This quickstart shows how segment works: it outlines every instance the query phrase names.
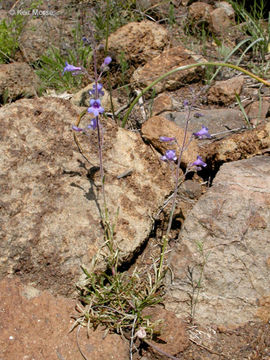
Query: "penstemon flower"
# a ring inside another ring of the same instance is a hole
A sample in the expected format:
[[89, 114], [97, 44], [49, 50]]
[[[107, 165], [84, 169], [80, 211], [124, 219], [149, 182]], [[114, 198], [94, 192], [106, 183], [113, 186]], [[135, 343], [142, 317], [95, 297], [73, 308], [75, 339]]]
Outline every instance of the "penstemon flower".
[[88, 113], [92, 113], [95, 117], [104, 112], [104, 108], [101, 106], [101, 102], [100, 99], [91, 99], [90, 102], [90, 106], [87, 110]]
[[208, 131], [208, 128], [204, 126], [202, 126], [201, 130], [200, 130], [197, 132], [192, 134], [196, 137], [200, 139], [211, 138], [211, 136]]
[[161, 160], [166, 161], [175, 161], [177, 160], [176, 151], [174, 150], [168, 150], [164, 153], [166, 154], [162, 156], [161, 159]]
[[207, 165], [204, 161], [203, 163], [202, 157], [198, 155], [197, 158], [198, 159], [191, 164], [190, 163], [191, 168], [193, 166], [195, 166], [197, 170], [201, 170], [201, 167], [206, 167]]
[[67, 72], [71, 72], [73, 76], [74, 75], [82, 74], [83, 70], [81, 67], [77, 67], [70, 64], [69, 65], [67, 61], [65, 63], [64, 71], [63, 69], [62, 75], [64, 75], [66, 71]]

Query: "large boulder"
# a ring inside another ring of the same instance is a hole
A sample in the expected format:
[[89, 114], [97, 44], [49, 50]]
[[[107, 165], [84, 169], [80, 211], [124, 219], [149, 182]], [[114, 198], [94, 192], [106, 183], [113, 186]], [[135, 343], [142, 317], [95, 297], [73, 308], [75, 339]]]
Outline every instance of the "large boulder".
[[214, 180], [213, 186], [200, 198], [187, 217], [180, 233], [178, 246], [171, 256], [170, 265], [174, 276], [174, 280], [168, 293], [167, 304], [168, 309], [175, 311], [179, 317], [192, 317], [203, 326], [218, 325], [228, 328], [237, 326], [260, 319], [266, 322], [270, 320], [269, 306], [270, 240], [270, 164], [268, 156], [259, 156], [254, 158], [228, 163], [223, 165]]
[[[1, 130], [1, 179], [1, 238], [0, 279], [9, 274], [17, 274], [41, 288], [48, 288], [57, 293], [68, 294], [74, 290], [74, 285], [81, 275], [80, 264], [89, 267], [94, 256], [104, 244], [103, 232], [100, 221], [100, 213], [103, 209], [96, 131], [88, 136], [78, 136], [84, 158], [80, 153], [73, 137], [71, 126], [76, 123], [81, 110], [68, 101], [57, 98], [22, 99], [13, 104], [2, 107], [0, 112]], [[130, 261], [150, 234], [152, 226], [152, 217], [163, 203], [166, 196], [172, 189], [173, 178], [168, 175], [167, 165], [159, 161], [159, 156], [143, 142], [139, 134], [119, 127], [107, 120], [103, 124], [103, 159], [106, 179], [105, 189], [111, 224], [116, 223], [115, 241], [120, 251], [120, 261]], [[84, 125], [90, 122], [88, 117]], [[100, 266], [105, 266], [104, 259]]]

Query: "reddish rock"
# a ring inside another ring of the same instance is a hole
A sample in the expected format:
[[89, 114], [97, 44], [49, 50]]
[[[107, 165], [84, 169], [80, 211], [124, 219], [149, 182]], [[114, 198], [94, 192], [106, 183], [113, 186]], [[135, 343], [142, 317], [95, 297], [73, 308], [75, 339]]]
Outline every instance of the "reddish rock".
[[[173, 69], [184, 65], [193, 64], [197, 62], [203, 62], [204, 58], [196, 56], [181, 46], [180, 46], [165, 50], [158, 56], [150, 60], [142, 67], [137, 68], [133, 75], [132, 80], [140, 87], [144, 87], [150, 85], [151, 83], [162, 75]], [[157, 93], [167, 90], [174, 90], [179, 88], [188, 83], [201, 80], [204, 71], [201, 66], [196, 68], [191, 68], [176, 72], [159, 82], [153, 87]]]
[[[153, 322], [162, 320], [157, 328], [160, 332], [160, 334], [157, 338], [157, 341], [149, 340], [149, 343], [157, 347], [164, 352], [170, 355], [174, 356], [184, 351], [189, 345], [189, 339], [188, 335], [186, 331], [186, 326], [181, 319], [177, 318], [174, 313], [165, 309], [158, 307], [147, 309], [144, 311], [144, 315], [150, 315]], [[149, 350], [156, 355], [158, 355], [158, 359], [169, 359], [166, 356], [162, 355], [155, 349], [150, 345]]]
[[[170, 121], [165, 118], [161, 116], [153, 116], [144, 123], [142, 127], [142, 134], [144, 138], [151, 142], [154, 147], [164, 154], [167, 149], [175, 149], [179, 155], [178, 147], [174, 144], [166, 143], [159, 140], [160, 136], [175, 137], [177, 140], [179, 145], [182, 146], [183, 141], [184, 137], [184, 130], [178, 127], [174, 122]], [[182, 162], [186, 167], [188, 163], [195, 161], [197, 156], [199, 153], [199, 148], [195, 139], [189, 143], [187, 150], [183, 152]], [[188, 143], [191, 136], [188, 132], [186, 139], [186, 144]]]
[[140, 22], [132, 22], [125, 25], [109, 36], [108, 41], [108, 48], [110, 53], [115, 53], [119, 62], [119, 56], [124, 52], [125, 59], [140, 64], [144, 63], [161, 53], [165, 46], [167, 46], [169, 37], [167, 30], [163, 26], [151, 21], [144, 21]]
[[[74, 321], [70, 316], [75, 314], [75, 301], [64, 298], [59, 296], [55, 297], [47, 291], [41, 292], [34, 288], [22, 284], [18, 279], [6, 278], [0, 282], [0, 359], [7, 360], [30, 359], [41, 360], [45, 359], [56, 360], [81, 360], [82, 358], [77, 345], [76, 337], [77, 329], [69, 333]], [[79, 346], [84, 354], [88, 359], [113, 360], [126, 360], [128, 357], [128, 342], [124, 342], [121, 337], [115, 334], [109, 334], [103, 339], [104, 331], [98, 329], [95, 331], [90, 330], [90, 335], [88, 339], [85, 328], [82, 328], [78, 335]]]
[[152, 110], [152, 114], [153, 116], [158, 115], [165, 111], [172, 111], [173, 109], [173, 103], [171, 97], [167, 94], [163, 93], [154, 99]]
[[239, 77], [235, 77], [228, 80], [222, 81], [217, 81], [210, 89], [208, 95], [208, 102], [211, 103], [217, 103], [227, 105], [235, 101], [235, 94], [240, 95], [241, 93], [244, 82], [244, 78], [245, 77], [241, 76]]
[[189, 19], [196, 22], [199, 21], [204, 21], [209, 22], [210, 18], [210, 14], [213, 10], [213, 7], [210, 5], [203, 2], [197, 1], [199, 2], [195, 2], [189, 6]]
[[260, 101], [255, 101], [246, 107], [245, 110], [251, 122], [256, 123], [253, 125], [256, 125], [261, 122], [268, 116], [270, 109], [270, 101], [264, 100]]
[[234, 134], [224, 139], [208, 144], [201, 148], [201, 153], [207, 158], [208, 162], [213, 164], [214, 167], [216, 163], [221, 163], [249, 158], [269, 152], [270, 144], [270, 122], [268, 122], [264, 125], [260, 125], [254, 129]]

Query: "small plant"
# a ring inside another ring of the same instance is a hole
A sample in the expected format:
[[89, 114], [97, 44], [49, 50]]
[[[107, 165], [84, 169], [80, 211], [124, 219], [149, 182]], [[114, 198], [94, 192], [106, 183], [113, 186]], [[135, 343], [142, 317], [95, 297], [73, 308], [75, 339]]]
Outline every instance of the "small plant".
[[264, 61], [265, 59], [265, 55], [269, 52], [270, 36], [270, 12], [268, 15], [266, 20], [264, 20], [264, 0], [255, 1], [252, 7], [250, 12], [245, 9], [245, 3], [238, 2], [230, 0], [230, 2], [233, 7], [241, 25], [242, 29], [249, 37], [252, 50], [253, 54], [259, 58], [259, 60]]
[[[67, 73], [64, 78], [62, 75], [62, 72], [65, 65], [65, 60], [64, 62], [62, 51], [58, 48], [52, 46], [41, 58], [35, 65], [36, 72], [42, 81], [42, 88], [45, 89], [49, 88], [54, 89], [59, 91], [68, 90], [73, 90], [81, 87], [82, 83], [82, 77], [74, 77], [71, 73]], [[85, 42], [80, 34], [80, 29], [74, 29], [73, 34], [75, 46], [68, 50], [65, 58], [68, 63], [75, 63], [79, 64], [83, 68], [88, 68], [92, 62], [92, 50], [90, 46], [86, 46]]]
[[[103, 5], [102, 2], [98, 2], [95, 11], [94, 24], [97, 31], [97, 36], [96, 40], [99, 41], [105, 38], [109, 35], [108, 30], [109, 28], [111, 33], [117, 30], [117, 29], [131, 21], [138, 21], [142, 18], [140, 14], [135, 12], [134, 10], [136, 7], [136, 0], [128, 0], [112, 1], [106, 0], [106, 6]], [[106, 21], [103, 20], [106, 18]]]
[[18, 39], [23, 27], [24, 21], [24, 17], [21, 15], [16, 15], [11, 20], [7, 19], [3, 19], [0, 23], [0, 63], [7, 63], [13, 60], [15, 54], [19, 47]]

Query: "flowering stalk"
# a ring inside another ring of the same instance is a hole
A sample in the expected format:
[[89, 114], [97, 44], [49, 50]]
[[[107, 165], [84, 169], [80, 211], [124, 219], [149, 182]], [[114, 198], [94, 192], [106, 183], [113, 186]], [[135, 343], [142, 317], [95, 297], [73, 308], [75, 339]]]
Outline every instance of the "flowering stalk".
[[[94, 98], [90, 100], [90, 106], [87, 110], [87, 112], [93, 114], [94, 118], [91, 120], [89, 125], [85, 128], [81, 128], [76, 125], [72, 125], [72, 129], [77, 132], [82, 132], [87, 133], [88, 129], [97, 130], [98, 146], [98, 151], [102, 191], [104, 211], [102, 217], [103, 215], [103, 224], [106, 228], [108, 210], [107, 209], [105, 192], [104, 181], [105, 183], [104, 174], [104, 170], [102, 152], [103, 141], [102, 136], [102, 130], [99, 118], [99, 115], [103, 113], [104, 109], [101, 105], [100, 97], [104, 95], [104, 93], [102, 90], [102, 84], [99, 83], [104, 71], [106, 70], [112, 59], [108, 56], [105, 58], [103, 63], [101, 66], [101, 70], [98, 75], [97, 64], [96, 51], [95, 47], [93, 51], [94, 67], [94, 77], [95, 77], [93, 89], [89, 91], [90, 96], [93, 96]], [[91, 79], [89, 75], [84, 68], [75, 66], [70, 64], [66, 63], [62, 75], [66, 72], [70, 72], [74, 75], [85, 74]]]

